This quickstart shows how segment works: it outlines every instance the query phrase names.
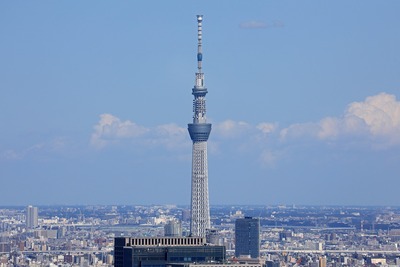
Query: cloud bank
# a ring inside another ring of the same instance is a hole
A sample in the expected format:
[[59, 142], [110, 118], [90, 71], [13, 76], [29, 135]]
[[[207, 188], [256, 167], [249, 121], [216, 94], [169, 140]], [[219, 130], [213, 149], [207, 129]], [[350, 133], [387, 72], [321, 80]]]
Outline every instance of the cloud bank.
[[[400, 103], [394, 94], [381, 93], [376, 95], [367, 97], [364, 101], [350, 103], [340, 117], [325, 117], [315, 122], [308, 122], [296, 123], [283, 127], [273, 122], [261, 122], [257, 124], [229, 119], [221, 122], [213, 123], [213, 128], [209, 143], [211, 153], [237, 155], [234, 157], [250, 157], [268, 166], [273, 165], [281, 159], [288, 157], [288, 153], [298, 145], [306, 146], [310, 144], [317, 145], [323, 143], [330, 144], [334, 143], [338, 147], [347, 148], [349, 144], [355, 144], [359, 147], [377, 149], [388, 149], [400, 146]], [[123, 120], [114, 115], [108, 113], [99, 115], [99, 120], [94, 126], [89, 142], [91, 147], [100, 150], [121, 145], [130, 149], [136, 147], [149, 148], [173, 151], [187, 154], [191, 146], [191, 141], [186, 127], [171, 123], [147, 127], [129, 120]], [[74, 145], [74, 141], [66, 137], [58, 137], [20, 149], [7, 148], [0, 152], [0, 160], [21, 160], [29, 156], [62, 154], [69, 150]]]
[[377, 143], [387, 146], [396, 145], [400, 144], [400, 102], [396, 100], [396, 96], [385, 93], [381, 93], [377, 95], [368, 97], [362, 102], [354, 102], [348, 105], [342, 117], [327, 117], [323, 118], [318, 122], [299, 123], [290, 125], [289, 127], [285, 128], [280, 131], [280, 136], [282, 140], [307, 136], [314, 137], [320, 140], [337, 140], [343, 137], [364, 137], [370, 140], [371, 144]]
[[94, 126], [94, 131], [92, 134], [90, 142], [92, 146], [98, 148], [102, 148], [109, 144], [116, 143], [123, 139], [137, 138], [143, 135], [150, 130], [146, 128], [128, 120], [122, 121], [118, 118], [110, 114], [101, 114], [99, 122]]
[[[316, 122], [295, 123], [286, 127], [280, 128], [277, 123], [261, 122], [255, 125], [244, 121], [226, 120], [221, 122], [213, 123], [212, 137], [210, 141], [211, 151], [218, 151], [218, 147], [231, 144], [231, 146], [242, 150], [251, 150], [258, 151], [261, 161], [269, 163], [274, 162], [284, 154], [285, 146], [289, 146], [295, 142], [300, 142], [305, 138], [319, 142], [336, 142], [340, 145], [346, 146], [346, 142], [365, 142], [371, 147], [385, 148], [400, 145], [400, 103], [393, 94], [381, 93], [376, 95], [367, 97], [364, 101], [350, 103], [344, 111], [343, 115], [339, 117], [325, 117]], [[124, 142], [130, 142], [136, 145], [162, 147], [171, 150], [189, 148], [191, 143], [186, 127], [181, 127], [173, 123], [160, 125], [150, 128], [135, 123], [129, 120], [124, 121], [111, 114], [102, 114], [91, 135], [90, 144], [94, 147], [100, 149]], [[11, 152], [8, 157], [14, 157]]]
[[91, 136], [90, 143], [95, 148], [100, 149], [127, 141], [137, 141], [135, 144], [151, 146], [155, 146], [160, 145], [170, 149], [174, 148], [181, 147], [184, 142], [187, 133], [186, 129], [172, 123], [157, 126], [153, 128], [149, 128], [137, 124], [129, 120], [122, 121], [121, 119], [111, 114], [101, 114], [98, 123], [94, 126], [94, 130]]
[[0, 160], [12, 161], [17, 160], [21, 160], [32, 157], [39, 159], [41, 158], [41, 155], [48, 154], [62, 154], [66, 152], [72, 145], [70, 144], [72, 143], [69, 138], [63, 137], [58, 137], [42, 142], [20, 149], [7, 149], [1, 152], [0, 153]]

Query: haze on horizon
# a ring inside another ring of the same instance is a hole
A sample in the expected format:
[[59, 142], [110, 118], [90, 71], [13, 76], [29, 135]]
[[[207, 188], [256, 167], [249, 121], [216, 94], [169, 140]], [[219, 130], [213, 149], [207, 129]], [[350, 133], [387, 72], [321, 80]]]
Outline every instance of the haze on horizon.
[[0, 2], [0, 108], [0, 205], [101, 204], [190, 204], [191, 141], [186, 128], [192, 117], [192, 90], [196, 68], [196, 14], [203, 14], [203, 67], [207, 89], [207, 118], [213, 125], [208, 148], [210, 204], [245, 204], [384, 205], [399, 206], [398, 191], [400, 184], [400, 28], [400, 1], [331, 2], [309, 1], [223, 1], [180, 2], [176, 1], [124, 2], [89, 1], [82, 2], [58, 1], [23, 2], [7, 1]]

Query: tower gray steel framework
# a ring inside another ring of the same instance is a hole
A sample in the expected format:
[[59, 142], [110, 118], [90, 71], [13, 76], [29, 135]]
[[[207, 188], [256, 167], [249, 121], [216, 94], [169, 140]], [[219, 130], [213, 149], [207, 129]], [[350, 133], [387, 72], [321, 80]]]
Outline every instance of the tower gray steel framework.
[[198, 71], [195, 75], [195, 84], [192, 93], [194, 95], [193, 106], [193, 123], [188, 124], [188, 129], [192, 142], [193, 140], [192, 157], [192, 170], [191, 193], [191, 217], [190, 232], [192, 236], [206, 237], [206, 230], [210, 228], [210, 214], [209, 207], [208, 184], [207, 139], [211, 131], [211, 124], [206, 122], [206, 102], [205, 97], [207, 93], [207, 90], [204, 84], [204, 74], [202, 71], [202, 27], [203, 15], [197, 15], [198, 31], [198, 50], [197, 55]]

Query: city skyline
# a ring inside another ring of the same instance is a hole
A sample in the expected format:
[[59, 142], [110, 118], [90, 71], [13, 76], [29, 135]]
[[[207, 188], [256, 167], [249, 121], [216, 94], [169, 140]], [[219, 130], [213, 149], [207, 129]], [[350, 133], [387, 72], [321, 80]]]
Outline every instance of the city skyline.
[[[0, 32], [4, 40], [0, 45], [0, 92], [1, 120], [3, 124], [0, 133], [0, 202], [5, 205], [88, 204], [155, 204], [160, 203], [189, 204], [191, 145], [186, 126], [191, 108], [190, 87], [193, 83], [196, 28], [192, 21], [196, 14], [205, 14], [207, 31], [204, 42], [205, 66], [207, 70], [207, 86], [213, 89], [207, 104], [212, 113], [207, 120], [214, 124], [209, 143], [210, 204], [253, 204], [400, 205], [397, 195], [400, 154], [400, 54], [399, 19], [400, 3], [393, 1], [377, 3], [373, 1], [322, 3], [315, 1], [305, 3], [256, 1], [252, 3], [224, 1], [217, 7], [211, 0], [200, 3], [159, 2], [156, 9], [149, 3], [75, 3], [42, 1], [30, 3], [0, 2], [1, 21]], [[128, 188], [132, 194], [121, 193]]]

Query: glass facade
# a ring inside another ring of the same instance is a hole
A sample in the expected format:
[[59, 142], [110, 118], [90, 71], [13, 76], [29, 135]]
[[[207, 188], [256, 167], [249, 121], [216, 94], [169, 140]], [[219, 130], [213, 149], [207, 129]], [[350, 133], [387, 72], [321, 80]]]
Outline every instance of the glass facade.
[[258, 218], [246, 217], [241, 219], [237, 219], [235, 223], [235, 256], [238, 257], [246, 255], [250, 255], [251, 258], [258, 258], [260, 250], [260, 221]]

